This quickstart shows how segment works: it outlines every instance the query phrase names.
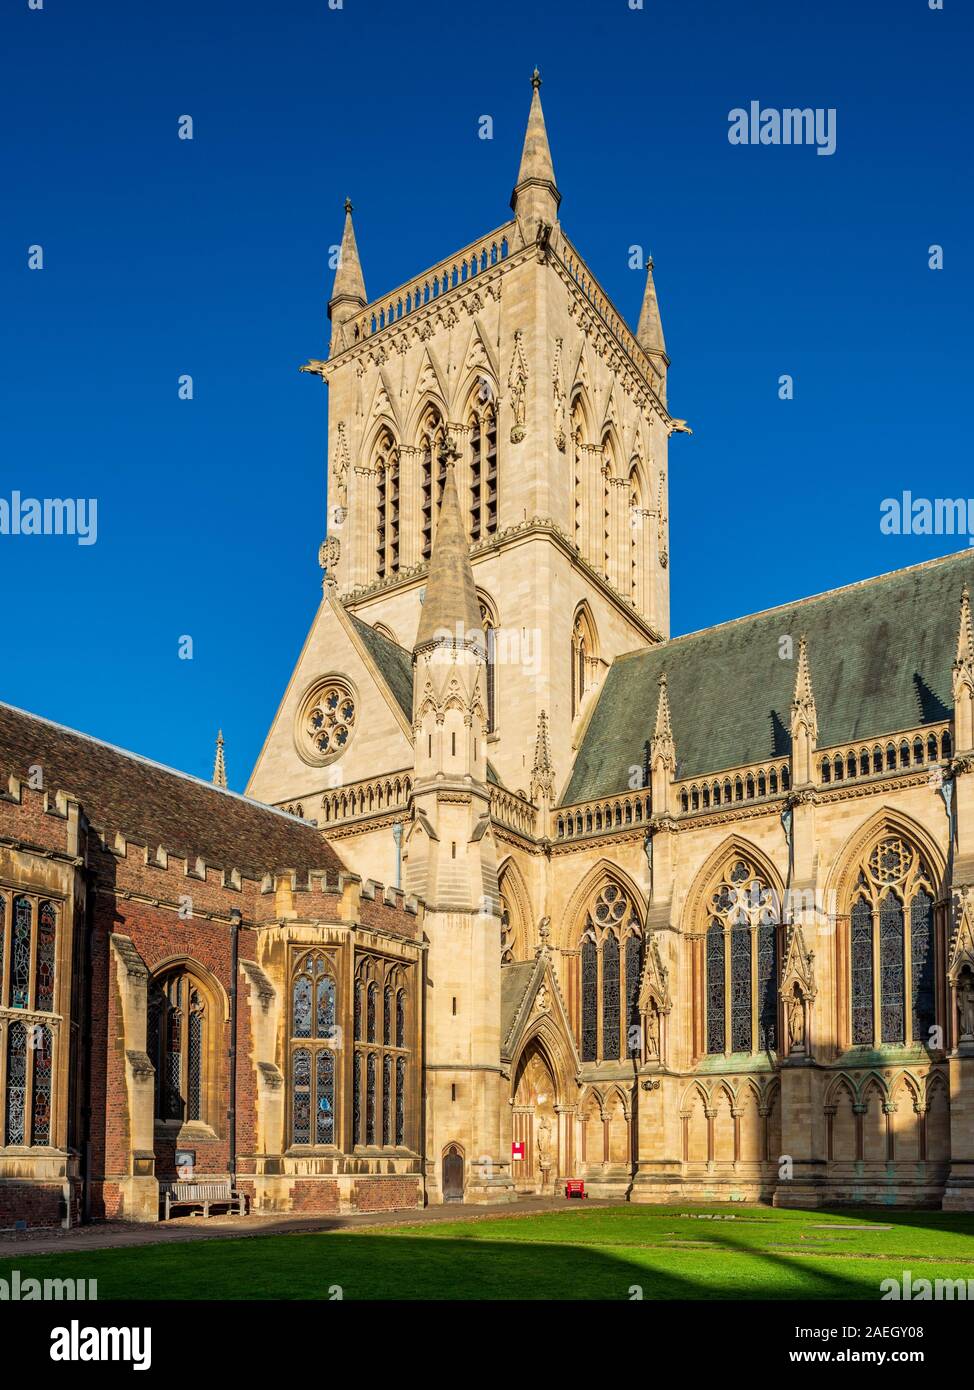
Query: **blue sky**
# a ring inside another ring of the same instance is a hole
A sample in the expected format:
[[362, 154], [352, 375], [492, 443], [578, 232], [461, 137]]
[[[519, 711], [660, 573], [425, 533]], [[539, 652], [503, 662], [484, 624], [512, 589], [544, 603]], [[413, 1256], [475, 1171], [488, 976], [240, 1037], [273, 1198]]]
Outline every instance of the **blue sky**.
[[[316, 551], [324, 530], [325, 390], [296, 368], [326, 350], [329, 245], [340, 239], [343, 197], [352, 196], [368, 292], [375, 296], [505, 220], [537, 62], [566, 230], [630, 323], [637, 318], [643, 276], [627, 266], [632, 243], [652, 251], [669, 352], [671, 409], [695, 430], [671, 443], [672, 630], [679, 633], [957, 549], [967, 538], [881, 535], [880, 502], [907, 489], [926, 498], [974, 495], [969, 441], [972, 193], [969, 168], [971, 15], [958, 0], [932, 12], [927, 1], [651, 0], [634, 12], [626, 0], [503, 0], [472, 10], [439, 0], [347, 0], [335, 11], [323, 0], [206, 0], [169, 4], [10, 0], [0, 20], [0, 96], [7, 135], [2, 170], [0, 495], [97, 497], [99, 542], [0, 536], [2, 699], [208, 777], [217, 725], [224, 726], [231, 786], [243, 787], [321, 593]], [[755, 99], [764, 106], [836, 108], [837, 151], [729, 145], [728, 112]], [[44, 270], [27, 270], [28, 246], [44, 246]], [[194, 401], [177, 399], [180, 374], [193, 375]], [[794, 376], [794, 401], [778, 400], [778, 377]], [[944, 270], [928, 269], [929, 245], [944, 246]], [[194, 117], [194, 140], [176, 138], [182, 114]], [[194, 637], [194, 660], [177, 659], [181, 635]], [[478, 139], [480, 115], [494, 117], [494, 140]]]

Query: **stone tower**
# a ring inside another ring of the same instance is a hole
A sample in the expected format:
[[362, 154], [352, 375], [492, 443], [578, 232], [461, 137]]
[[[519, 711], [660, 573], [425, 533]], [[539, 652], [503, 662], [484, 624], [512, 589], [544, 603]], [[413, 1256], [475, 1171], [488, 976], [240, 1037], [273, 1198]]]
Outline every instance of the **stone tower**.
[[[667, 446], [673, 423], [666, 408], [667, 355], [650, 261], [637, 333], [625, 325], [560, 225], [561, 201], [535, 72], [510, 221], [368, 304], [349, 202], [330, 305], [331, 334], [329, 358], [305, 365], [329, 386], [327, 575], [345, 609], [412, 650], [445, 481], [444, 440], [455, 444], [454, 479], [482, 625], [495, 631], [489, 642], [488, 757], [504, 785], [527, 792], [539, 719], [548, 716], [552, 767], [564, 780], [593, 698], [614, 656], [668, 636]], [[297, 785], [274, 790], [274, 799], [299, 793]]]

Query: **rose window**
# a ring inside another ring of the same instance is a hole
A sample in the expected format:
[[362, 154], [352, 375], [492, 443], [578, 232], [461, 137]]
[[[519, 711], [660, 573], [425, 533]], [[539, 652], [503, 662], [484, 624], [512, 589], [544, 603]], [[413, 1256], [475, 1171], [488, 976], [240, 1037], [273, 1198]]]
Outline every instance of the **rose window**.
[[331, 758], [341, 753], [347, 745], [353, 733], [356, 716], [356, 709], [354, 700], [347, 690], [335, 683], [329, 683], [316, 692], [309, 701], [305, 718], [305, 730], [315, 754], [321, 758]]

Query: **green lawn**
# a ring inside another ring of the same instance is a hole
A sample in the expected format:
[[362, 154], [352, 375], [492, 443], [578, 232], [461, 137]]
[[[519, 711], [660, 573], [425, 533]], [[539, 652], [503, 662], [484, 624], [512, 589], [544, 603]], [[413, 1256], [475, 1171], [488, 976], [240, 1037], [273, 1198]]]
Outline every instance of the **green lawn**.
[[[880, 1280], [911, 1270], [914, 1279], [974, 1279], [974, 1215], [890, 1211], [796, 1212], [761, 1208], [625, 1206], [587, 1209], [581, 1206], [539, 1215], [310, 1234], [215, 1240], [0, 1260], [0, 1279], [17, 1267], [22, 1277], [98, 1279], [98, 1299], [328, 1299], [337, 1285], [345, 1299], [628, 1299], [637, 1285], [645, 1299], [880, 1299]], [[735, 1216], [733, 1220], [694, 1220], [681, 1213], [690, 1212]]]

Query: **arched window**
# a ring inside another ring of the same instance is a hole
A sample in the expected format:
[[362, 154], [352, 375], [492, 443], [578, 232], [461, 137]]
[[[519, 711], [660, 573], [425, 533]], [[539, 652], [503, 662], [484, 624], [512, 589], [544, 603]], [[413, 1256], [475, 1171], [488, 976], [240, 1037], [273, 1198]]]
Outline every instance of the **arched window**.
[[24, 1145], [26, 1132], [27, 1100], [27, 1031], [23, 1023], [15, 1022], [9, 1026], [7, 1045], [5, 1141], [7, 1145]]
[[598, 892], [587, 915], [580, 943], [580, 973], [578, 1003], [579, 1034], [582, 1061], [620, 1060], [638, 1050], [639, 1023], [638, 992], [643, 956], [643, 937], [639, 918], [625, 891], [617, 883], [607, 882]]
[[337, 1024], [337, 969], [331, 958], [319, 950], [300, 955], [294, 966], [291, 983], [291, 1144], [327, 1146], [336, 1144], [336, 1075], [335, 1052], [340, 1040], [340, 1031]]
[[935, 878], [919, 849], [902, 835], [889, 835], [876, 843], [859, 864], [851, 897], [848, 959], [851, 1004], [849, 1022], [852, 1045], [874, 1047], [884, 1044], [929, 1043], [929, 1031], [936, 1021], [934, 977], [935, 943], [934, 918]]
[[390, 431], [383, 431], [376, 445], [372, 466], [376, 476], [376, 504], [377, 510], [376, 553], [377, 575], [380, 579], [398, 572], [400, 531], [399, 526], [399, 452]]
[[585, 481], [584, 464], [585, 454], [583, 441], [584, 437], [584, 417], [580, 398], [576, 397], [571, 406], [570, 423], [574, 470], [574, 538], [576, 549], [584, 553], [585, 547], [585, 508], [584, 497]]
[[737, 854], [719, 874], [706, 899], [707, 925], [704, 956], [706, 1012], [704, 1042], [707, 1053], [748, 1053], [758, 1050], [773, 1050], [778, 1046], [779, 906], [775, 892], [747, 858]]
[[474, 406], [468, 420], [471, 443], [470, 468], [470, 540], [475, 543], [496, 532], [498, 499], [497, 456], [497, 428], [495, 411], [490, 398], [490, 389], [485, 380], [482, 393], [486, 397]]
[[[8, 919], [6, 897], [0, 894], [0, 1005], [15, 1009], [32, 1009], [38, 1012], [55, 1012], [55, 981], [58, 909], [52, 901], [24, 894], [12, 898]], [[9, 960], [9, 966], [5, 974], [5, 963]]]
[[[403, 966], [367, 954], [357, 960], [355, 989], [365, 1020], [356, 1036], [353, 1063], [353, 1100], [352, 1145], [391, 1147], [405, 1144], [407, 1107], [406, 1090], [408, 1083], [408, 991]], [[381, 1027], [377, 1019], [381, 999]]]
[[487, 733], [495, 731], [496, 703], [496, 638], [497, 626], [496, 619], [488, 602], [480, 597], [479, 602], [481, 622], [485, 636], [487, 696]]
[[10, 990], [10, 1007], [15, 1008], [29, 1008], [29, 996], [31, 965], [31, 944], [34, 903], [26, 897], [16, 897], [13, 902], [13, 930]]
[[442, 456], [445, 445], [445, 434], [441, 412], [431, 404], [424, 414], [420, 430], [420, 449], [422, 461], [422, 507], [423, 529], [422, 558], [426, 561], [430, 558], [436, 517], [445, 480], [445, 460]]
[[210, 1024], [209, 1000], [194, 975], [184, 968], [170, 972], [152, 983], [149, 993], [147, 1031], [149, 1054], [155, 1066], [156, 1119], [162, 1122], [205, 1122], [204, 1092], [210, 1060], [207, 1055], [208, 1031]]
[[581, 607], [577, 612], [573, 623], [571, 657], [571, 696], [572, 718], [576, 717], [581, 708], [585, 695], [591, 684], [590, 669], [596, 655], [595, 646], [595, 633], [585, 608]]
[[642, 532], [641, 499], [638, 471], [634, 466], [630, 474], [629, 483], [629, 494], [630, 512], [629, 516], [630, 558], [629, 576], [630, 596], [634, 604], [638, 607], [640, 599], [640, 565], [641, 555], [645, 549], [645, 538]]

